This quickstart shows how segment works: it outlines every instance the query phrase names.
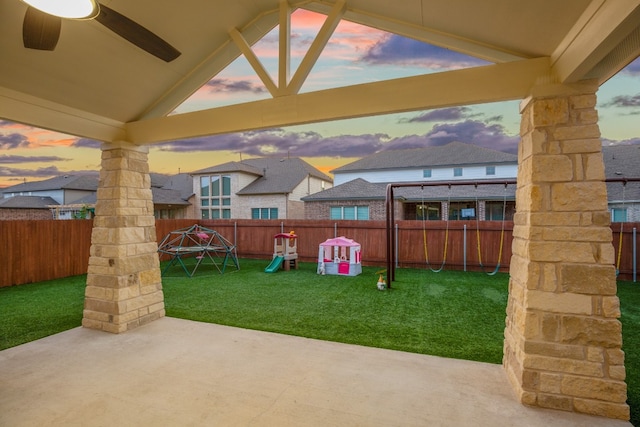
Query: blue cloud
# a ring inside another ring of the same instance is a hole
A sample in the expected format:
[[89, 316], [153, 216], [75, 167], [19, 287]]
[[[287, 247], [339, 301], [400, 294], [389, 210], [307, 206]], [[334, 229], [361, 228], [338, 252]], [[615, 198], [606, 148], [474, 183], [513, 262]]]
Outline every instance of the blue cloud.
[[24, 148], [29, 146], [29, 142], [26, 136], [18, 133], [11, 133], [9, 134], [0, 134], [0, 149], [9, 149]]
[[0, 164], [14, 164], [25, 163], [44, 162], [67, 161], [70, 159], [68, 159], [56, 156], [26, 156], [4, 155], [0, 155]]
[[483, 60], [465, 55], [448, 49], [442, 48], [428, 44], [412, 39], [393, 34], [390, 34], [382, 38], [367, 51], [363, 55], [360, 60], [367, 63], [380, 65], [382, 64], [417, 65], [434, 70], [441, 70], [465, 68], [490, 64]]

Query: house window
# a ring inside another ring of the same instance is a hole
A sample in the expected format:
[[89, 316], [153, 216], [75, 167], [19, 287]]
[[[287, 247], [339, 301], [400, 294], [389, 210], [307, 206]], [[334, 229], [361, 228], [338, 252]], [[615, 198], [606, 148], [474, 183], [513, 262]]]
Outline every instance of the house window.
[[369, 220], [369, 206], [334, 206], [330, 208], [330, 219], [339, 220]]
[[432, 176], [432, 170], [430, 169], [424, 169], [423, 172], [423, 177], [426, 178], [431, 178]]
[[453, 173], [454, 177], [459, 177], [463, 176], [463, 168], [459, 167], [457, 167], [453, 169]]
[[487, 166], [486, 169], [486, 175], [488, 176], [492, 176], [496, 174], [495, 170], [495, 166]]
[[475, 202], [459, 202], [455, 203], [451, 202], [449, 206], [449, 220], [474, 220], [476, 217], [475, 207]]
[[200, 176], [200, 195], [201, 219], [208, 219], [231, 218], [231, 177], [227, 175], [213, 175], [209, 176]]
[[278, 219], [278, 208], [251, 208], [251, 219]]
[[421, 204], [416, 205], [416, 220], [441, 220], [440, 211], [440, 207], [441, 207], [440, 203], [427, 203]]
[[611, 221], [614, 222], [626, 222], [627, 220], [627, 209], [625, 208], [612, 208], [611, 211]]

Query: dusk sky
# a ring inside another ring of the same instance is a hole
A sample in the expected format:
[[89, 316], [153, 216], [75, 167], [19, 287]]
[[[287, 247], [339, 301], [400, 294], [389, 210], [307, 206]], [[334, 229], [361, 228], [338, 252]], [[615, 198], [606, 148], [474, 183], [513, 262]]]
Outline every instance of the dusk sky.
[[[380, 116], [207, 137], [163, 143], [151, 146], [149, 157], [151, 171], [168, 174], [189, 172], [229, 161], [264, 156], [282, 156], [301, 157], [325, 172], [364, 156], [385, 150], [440, 145], [454, 140], [513, 153], [517, 151], [520, 118], [518, 110], [519, 101], [504, 102]], [[333, 87], [485, 65], [487, 62], [409, 39], [342, 21], [302, 89], [307, 92]], [[0, 187], [45, 179], [62, 174], [100, 170], [100, 151], [98, 142], [0, 120]], [[603, 144], [640, 144], [640, 59], [636, 59], [621, 72], [603, 85], [598, 93], [598, 108]], [[244, 57], [240, 57], [178, 108], [174, 114], [271, 97]], [[323, 22], [325, 16], [300, 10], [292, 15], [291, 76]], [[252, 47], [276, 82], [277, 74], [278, 28]]]

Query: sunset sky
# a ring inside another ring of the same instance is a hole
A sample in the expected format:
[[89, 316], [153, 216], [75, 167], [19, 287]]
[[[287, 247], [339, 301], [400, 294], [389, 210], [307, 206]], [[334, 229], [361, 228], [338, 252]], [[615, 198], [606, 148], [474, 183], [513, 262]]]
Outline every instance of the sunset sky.
[[[151, 171], [168, 174], [189, 172], [229, 161], [264, 156], [284, 156], [301, 157], [325, 172], [364, 156], [383, 150], [440, 145], [456, 140], [514, 153], [517, 148], [520, 118], [518, 111], [519, 101], [506, 102], [354, 119], [168, 142], [151, 146], [149, 157]], [[455, 69], [486, 65], [486, 62], [409, 39], [342, 21], [302, 89], [307, 92], [328, 88]], [[100, 151], [98, 142], [0, 120], [0, 187], [45, 179], [62, 174], [100, 170]], [[640, 143], [640, 58], [636, 60], [603, 85], [598, 93], [598, 107], [603, 144]], [[243, 56], [178, 107], [174, 114], [265, 98], [270, 96]], [[292, 76], [322, 23], [325, 16], [300, 10], [292, 15]], [[278, 28], [252, 47], [277, 82]]]

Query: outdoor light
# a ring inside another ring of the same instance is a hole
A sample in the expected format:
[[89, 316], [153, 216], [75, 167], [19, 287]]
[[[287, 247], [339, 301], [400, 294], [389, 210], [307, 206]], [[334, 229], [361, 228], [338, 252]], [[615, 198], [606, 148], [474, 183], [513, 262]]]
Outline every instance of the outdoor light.
[[98, 14], [100, 9], [96, 0], [21, 0], [25, 3], [45, 13], [63, 18], [74, 19], [94, 19]]

